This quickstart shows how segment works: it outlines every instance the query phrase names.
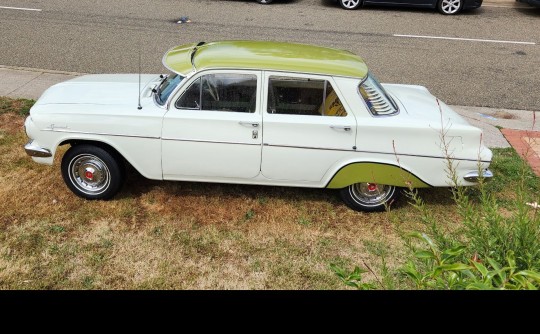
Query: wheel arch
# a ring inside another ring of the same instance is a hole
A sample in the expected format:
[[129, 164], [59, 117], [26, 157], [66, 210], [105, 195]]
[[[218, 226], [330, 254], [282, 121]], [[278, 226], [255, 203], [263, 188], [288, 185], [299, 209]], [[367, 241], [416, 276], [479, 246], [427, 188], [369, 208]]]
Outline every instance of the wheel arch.
[[118, 157], [122, 158], [127, 162], [128, 162], [124, 156], [112, 145], [108, 143], [102, 141], [86, 139], [81, 139], [72, 138], [68, 139], [65, 139], [56, 146], [61, 146], [68, 145], [73, 146], [83, 144], [91, 145], [99, 147], [117, 156]]
[[[122, 159], [122, 162], [131, 166], [136, 170], [143, 175], [137, 166], [130, 161], [122, 152], [122, 151], [116, 148], [114, 144], [106, 141], [87, 138], [69, 137], [71, 138], [63, 138], [56, 146], [56, 148], [63, 146], [68, 145], [73, 146], [83, 144], [92, 145], [103, 149], [116, 156], [117, 158]], [[55, 148], [54, 152], [58, 151]]]
[[367, 161], [349, 161], [340, 165], [334, 169], [326, 183], [326, 188], [337, 189], [343, 188], [353, 184], [363, 182], [385, 184], [400, 187], [424, 188], [433, 187], [411, 170], [398, 164], [385, 161]]

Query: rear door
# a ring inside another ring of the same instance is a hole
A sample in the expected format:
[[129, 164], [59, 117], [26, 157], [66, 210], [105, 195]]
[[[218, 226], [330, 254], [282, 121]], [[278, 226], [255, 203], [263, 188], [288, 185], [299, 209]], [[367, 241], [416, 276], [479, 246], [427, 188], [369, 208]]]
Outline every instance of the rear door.
[[331, 77], [313, 75], [287, 74], [276, 72], [265, 72], [263, 78], [265, 89], [263, 108], [263, 117], [264, 129], [261, 172], [267, 178], [274, 180], [285, 180], [309, 183], [315, 183], [320, 181], [331, 166], [354, 150], [356, 131], [356, 121], [352, 112], [348, 108], [336, 84]]

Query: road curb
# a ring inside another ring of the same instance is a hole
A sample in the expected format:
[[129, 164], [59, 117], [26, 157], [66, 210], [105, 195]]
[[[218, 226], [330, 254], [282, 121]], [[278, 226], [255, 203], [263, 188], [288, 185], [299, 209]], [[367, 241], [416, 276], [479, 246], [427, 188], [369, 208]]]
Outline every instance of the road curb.
[[78, 76], [87, 74], [89, 73], [70, 72], [66, 71], [52, 70], [48, 69], [28, 68], [29, 67], [12, 66], [0, 65], [0, 69], [14, 70], [18, 71], [37, 72], [53, 74], [58, 74], [69, 75]]

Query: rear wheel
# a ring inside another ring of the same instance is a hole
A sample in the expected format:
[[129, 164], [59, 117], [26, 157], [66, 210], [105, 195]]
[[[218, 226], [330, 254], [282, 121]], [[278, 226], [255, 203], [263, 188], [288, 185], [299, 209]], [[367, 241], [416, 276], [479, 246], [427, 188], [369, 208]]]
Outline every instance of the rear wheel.
[[79, 144], [71, 147], [65, 154], [62, 160], [62, 175], [67, 186], [78, 196], [88, 199], [108, 199], [114, 196], [120, 189], [124, 180], [124, 169], [123, 160], [118, 155], [103, 148], [91, 145], [83, 144]]
[[437, 7], [440, 13], [444, 14], [445, 15], [454, 15], [460, 12], [463, 5], [463, 0], [439, 0]]
[[371, 183], [367, 183], [366, 182], [353, 184], [340, 190], [340, 196], [347, 206], [357, 211], [365, 211], [369, 212], [376, 211], [382, 211], [396, 199], [398, 195], [398, 189], [394, 186]]
[[342, 8], [351, 10], [359, 8], [362, 3], [362, 1], [360, 0], [339, 0], [339, 2]]

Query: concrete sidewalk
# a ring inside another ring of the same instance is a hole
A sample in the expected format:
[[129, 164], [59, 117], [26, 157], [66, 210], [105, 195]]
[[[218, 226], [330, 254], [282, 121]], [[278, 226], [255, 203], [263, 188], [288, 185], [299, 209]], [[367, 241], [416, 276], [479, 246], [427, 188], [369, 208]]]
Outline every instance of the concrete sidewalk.
[[[450, 106], [457, 112], [473, 125], [482, 129], [484, 133], [484, 141], [488, 147], [510, 147], [510, 145], [501, 132], [498, 127], [517, 130], [536, 131], [540, 131], [540, 126], [535, 124], [534, 111], [514, 110], [495, 108], [460, 106]], [[75, 78], [83, 73], [78, 73], [35, 69], [19, 67], [13, 67], [0, 65], [0, 96], [5, 96], [15, 98], [38, 99], [45, 89], [56, 83]], [[540, 112], [537, 112], [537, 116], [540, 117]]]

